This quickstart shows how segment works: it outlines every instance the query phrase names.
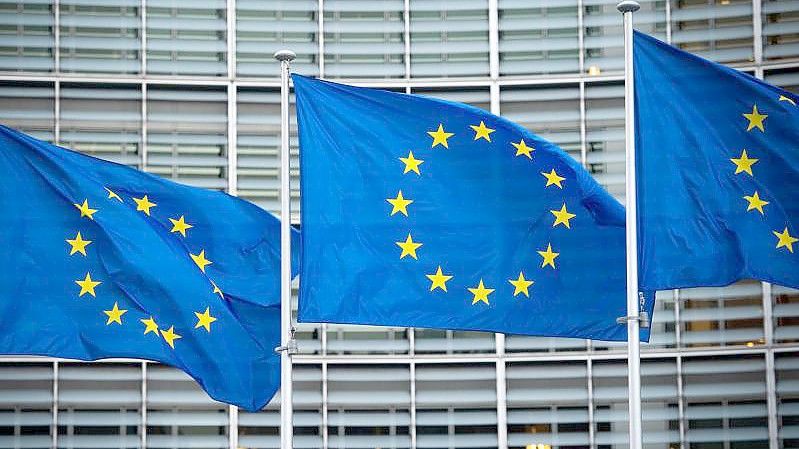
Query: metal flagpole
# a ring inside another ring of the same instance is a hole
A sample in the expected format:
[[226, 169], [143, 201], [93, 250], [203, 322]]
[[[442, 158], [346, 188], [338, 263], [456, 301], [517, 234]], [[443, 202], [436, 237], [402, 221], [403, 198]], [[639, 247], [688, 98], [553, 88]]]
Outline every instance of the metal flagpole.
[[637, 201], [634, 112], [633, 43], [633, 13], [641, 7], [635, 0], [624, 0], [617, 4], [617, 9], [623, 14], [624, 28], [625, 88], [625, 135], [626, 157], [626, 244], [627, 266], [626, 274], [627, 296], [627, 314], [625, 318], [628, 332], [628, 385], [629, 407], [629, 449], [642, 449], [641, 383], [640, 366], [640, 326], [638, 280], [637, 233]]
[[281, 405], [281, 425], [280, 429], [281, 449], [293, 449], [292, 365], [291, 357], [296, 347], [293, 327], [291, 323], [291, 241], [290, 188], [289, 117], [289, 83], [290, 63], [296, 56], [294, 52], [287, 50], [281, 50], [274, 54], [275, 59], [280, 61], [281, 69], [281, 149], [280, 153], [281, 249], [281, 346], [275, 349], [281, 354], [281, 387], [280, 391]]

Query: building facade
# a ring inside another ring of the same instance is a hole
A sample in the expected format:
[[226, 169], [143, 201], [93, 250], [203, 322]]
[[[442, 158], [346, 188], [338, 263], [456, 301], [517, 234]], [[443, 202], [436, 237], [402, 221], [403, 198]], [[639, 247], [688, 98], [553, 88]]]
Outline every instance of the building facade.
[[[465, 102], [504, 116], [561, 145], [622, 201], [624, 192], [623, 28], [613, 0], [34, 0], [19, 2], [0, 0], [0, 122], [47, 140], [192, 185], [231, 192], [277, 213], [279, 122], [279, 71], [271, 53], [285, 47], [299, 54], [293, 69], [300, 73]], [[299, 448], [623, 448], [627, 446], [626, 346], [588, 341], [418, 329], [302, 325], [298, 327], [300, 350], [294, 361], [295, 445]], [[645, 443], [646, 448], [724, 449], [799, 448], [799, 291], [746, 281], [729, 287], [659, 292], [651, 343], [644, 345], [642, 358]], [[279, 399], [255, 414], [211, 401], [184, 373], [158, 364], [126, 360], [91, 363], [8, 356], [0, 359], [0, 448], [275, 448], [279, 446]], [[799, 90], [799, 0], [645, 0], [635, 18], [637, 28], [700, 55], [728, 64], [791, 90]], [[297, 136], [293, 136], [293, 177], [297, 187]], [[298, 192], [294, 190], [293, 220], [298, 220]]]

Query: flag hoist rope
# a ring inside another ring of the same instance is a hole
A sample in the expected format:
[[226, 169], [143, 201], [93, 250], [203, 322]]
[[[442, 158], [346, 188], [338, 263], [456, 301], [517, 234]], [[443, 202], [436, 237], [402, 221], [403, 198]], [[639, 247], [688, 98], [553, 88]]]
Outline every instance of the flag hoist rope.
[[641, 8], [639, 3], [633, 0], [625, 0], [618, 3], [617, 8], [623, 15], [624, 31], [625, 91], [625, 136], [626, 158], [626, 284], [627, 314], [625, 318], [628, 332], [628, 367], [629, 433], [629, 449], [642, 449], [641, 383], [640, 366], [640, 305], [638, 284], [637, 229], [637, 198], [635, 140], [635, 118], [633, 60], [633, 13]]
[[281, 138], [280, 161], [280, 206], [281, 270], [280, 274], [281, 290], [281, 346], [275, 349], [280, 353], [281, 361], [281, 372], [280, 403], [281, 424], [280, 429], [281, 449], [292, 449], [293, 445], [292, 363], [291, 355], [297, 350], [291, 318], [291, 242], [290, 179], [289, 123], [289, 84], [290, 64], [296, 57], [294, 52], [287, 50], [282, 50], [275, 53], [274, 58], [280, 62], [281, 76]]

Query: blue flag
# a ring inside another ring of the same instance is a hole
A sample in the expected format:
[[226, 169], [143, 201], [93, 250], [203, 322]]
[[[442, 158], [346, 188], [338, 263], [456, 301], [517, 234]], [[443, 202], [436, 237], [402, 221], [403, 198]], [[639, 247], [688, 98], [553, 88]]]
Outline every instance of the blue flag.
[[[616, 318], [625, 315], [625, 210], [575, 161], [557, 146], [506, 120], [470, 106], [425, 97], [336, 84], [294, 75], [300, 142], [303, 242], [298, 320], [305, 322], [329, 322], [491, 331], [519, 334], [626, 340], [626, 326], [616, 324]], [[651, 300], [644, 306], [651, 311]]]
[[253, 410], [263, 407], [279, 387], [279, 357], [273, 350], [279, 343], [279, 222], [275, 217], [251, 204], [223, 193], [184, 186], [126, 167], [60, 148], [5, 127], [0, 127], [0, 230], [0, 354], [29, 354], [88, 360], [116, 357], [148, 359], [178, 367], [198, 381], [212, 398]]
[[698, 286], [723, 286], [745, 277], [799, 288], [799, 151], [799, 111], [796, 96], [746, 74], [686, 53], [641, 33], [635, 33], [634, 56], [639, 198], [639, 247], [641, 288], [657, 290]]

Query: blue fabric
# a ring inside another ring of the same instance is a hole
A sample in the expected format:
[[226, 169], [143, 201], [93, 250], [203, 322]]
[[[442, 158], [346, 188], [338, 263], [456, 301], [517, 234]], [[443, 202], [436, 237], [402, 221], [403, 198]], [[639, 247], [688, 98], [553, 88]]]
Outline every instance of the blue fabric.
[[[303, 228], [299, 309], [298, 321], [347, 323], [491, 331], [530, 335], [575, 337], [608, 340], [626, 340], [626, 326], [616, 324], [616, 318], [625, 315], [625, 211], [579, 164], [555, 145], [506, 120], [470, 106], [424, 97], [342, 85], [294, 75], [299, 125]], [[556, 226], [555, 214], [564, 207], [575, 216]], [[559, 253], [552, 268], [538, 252], [547, 250]], [[564, 180], [546, 186], [551, 169]], [[416, 252], [401, 257], [409, 236]], [[414, 201], [397, 209], [388, 200]], [[405, 164], [411, 153], [423, 163]], [[435, 286], [433, 275], [447, 288]], [[651, 294], [645, 308], [652, 310]]]
[[[198, 381], [211, 397], [255, 411], [267, 403], [280, 385], [279, 358], [273, 350], [279, 343], [279, 220], [252, 204], [225, 194], [181, 185], [120, 165], [103, 161], [43, 142], [8, 128], [0, 126], [0, 248], [0, 353], [42, 355], [87, 360], [115, 357], [148, 359], [178, 367]], [[190, 255], [201, 253], [210, 263], [203, 272]], [[179, 232], [170, 218], [193, 226]], [[217, 320], [202, 326], [199, 315], [206, 315]], [[143, 321], [152, 318], [155, 324], [149, 333]], [[79, 207], [86, 201], [88, 207], [83, 217]], [[212, 282], [222, 291], [215, 294]], [[141, 209], [134, 198], [143, 199]], [[85, 284], [87, 273], [93, 284]]]
[[679, 50], [644, 34], [636, 33], [634, 37], [634, 55], [639, 205], [639, 251], [641, 288], [656, 290], [700, 286], [723, 286], [744, 278], [753, 278], [799, 289], [799, 244], [791, 239], [799, 238], [799, 150], [799, 113], [797, 96], [748, 75]]

